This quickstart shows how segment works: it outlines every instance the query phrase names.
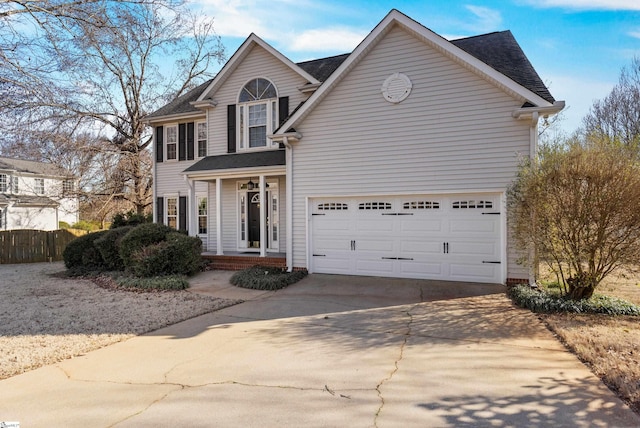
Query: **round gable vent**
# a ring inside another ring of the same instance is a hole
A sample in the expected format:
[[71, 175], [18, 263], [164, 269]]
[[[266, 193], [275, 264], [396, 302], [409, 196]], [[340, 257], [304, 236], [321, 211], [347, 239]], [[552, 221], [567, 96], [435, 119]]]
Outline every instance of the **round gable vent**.
[[384, 99], [391, 103], [399, 103], [408, 97], [412, 88], [412, 84], [409, 78], [404, 73], [394, 73], [385, 80], [382, 86], [382, 92]]

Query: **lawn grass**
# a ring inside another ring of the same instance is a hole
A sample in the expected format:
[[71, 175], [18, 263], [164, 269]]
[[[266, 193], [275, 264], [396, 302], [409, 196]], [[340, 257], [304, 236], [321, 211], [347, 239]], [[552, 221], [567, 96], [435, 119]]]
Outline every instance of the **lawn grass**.
[[[640, 317], [634, 317], [563, 313], [559, 314], [540, 314], [541, 318], [552, 331], [556, 333], [566, 346], [574, 353], [621, 398], [635, 411], [640, 414]], [[640, 306], [640, 273], [629, 270], [625, 270], [608, 278], [598, 287], [597, 293], [603, 294], [624, 299]]]

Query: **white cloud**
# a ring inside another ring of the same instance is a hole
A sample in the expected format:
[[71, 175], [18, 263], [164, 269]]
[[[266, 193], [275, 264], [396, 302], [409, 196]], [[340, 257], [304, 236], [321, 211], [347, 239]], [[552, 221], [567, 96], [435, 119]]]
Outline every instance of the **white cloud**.
[[636, 31], [632, 31], [628, 32], [628, 35], [634, 38], [636, 38], [640, 39], [640, 30], [634, 30]]
[[467, 5], [464, 7], [471, 12], [476, 17], [476, 21], [472, 23], [470, 27], [477, 31], [485, 32], [489, 31], [493, 31], [500, 27], [502, 20], [501, 13], [497, 10], [481, 6]]
[[558, 7], [561, 8], [583, 10], [633, 10], [640, 11], [640, 1], [636, 0], [535, 0], [531, 1], [527, 1], [527, 3], [537, 7], [548, 8]]
[[327, 52], [350, 52], [365, 38], [368, 32], [346, 27], [329, 27], [331, 28], [314, 29], [305, 31], [292, 37], [289, 48], [294, 51]]

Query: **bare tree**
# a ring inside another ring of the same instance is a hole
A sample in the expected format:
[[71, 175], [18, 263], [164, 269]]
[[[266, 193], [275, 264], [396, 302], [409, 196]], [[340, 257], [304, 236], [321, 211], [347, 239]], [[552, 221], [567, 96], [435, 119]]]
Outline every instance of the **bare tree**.
[[611, 143], [620, 144], [632, 151], [635, 155], [640, 156], [640, 57], [635, 57], [630, 65], [622, 70], [617, 84], [604, 99], [595, 101], [588, 114], [584, 117], [583, 122], [586, 134], [594, 136], [598, 140], [605, 140]]
[[[151, 203], [151, 162], [149, 149], [152, 139], [142, 120], [145, 115], [185, 92], [206, 77], [210, 62], [223, 60], [223, 49], [213, 29], [213, 21], [195, 16], [182, 2], [164, 0], [121, 2], [92, 0], [72, 2], [24, 2], [34, 10], [35, 3], [48, 4], [45, 12], [21, 12], [10, 15], [0, 8], [0, 19], [16, 24], [0, 31], [0, 46], [4, 62], [11, 65], [0, 74], [0, 109], [4, 119], [2, 125], [7, 135], [16, 136], [27, 130], [34, 132], [61, 130], [97, 135], [103, 160], [115, 158], [114, 169], [105, 170], [104, 186], [99, 195], [128, 201], [137, 213], [143, 213]], [[15, 28], [28, 25], [26, 35]], [[5, 147], [16, 143], [15, 138], [10, 142], [4, 141]], [[14, 16], [20, 16], [21, 21], [10, 21]]]

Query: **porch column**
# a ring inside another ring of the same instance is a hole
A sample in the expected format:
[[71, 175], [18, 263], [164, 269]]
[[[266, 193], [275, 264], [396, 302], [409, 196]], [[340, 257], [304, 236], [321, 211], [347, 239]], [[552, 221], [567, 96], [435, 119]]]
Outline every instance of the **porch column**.
[[222, 179], [217, 177], [216, 182], [216, 255], [223, 255], [222, 234]]
[[193, 180], [187, 178], [189, 193], [189, 200], [190, 202], [188, 206], [188, 232], [189, 236], [197, 236], [198, 229], [197, 218], [197, 204], [195, 188], [195, 184]]
[[268, 234], [267, 235], [266, 213], [266, 209], [268, 202], [266, 198], [266, 181], [264, 175], [260, 175], [259, 178], [260, 204], [260, 257], [266, 257], [267, 240]]

